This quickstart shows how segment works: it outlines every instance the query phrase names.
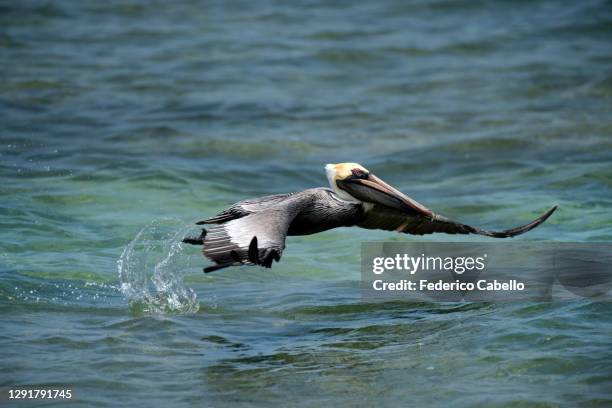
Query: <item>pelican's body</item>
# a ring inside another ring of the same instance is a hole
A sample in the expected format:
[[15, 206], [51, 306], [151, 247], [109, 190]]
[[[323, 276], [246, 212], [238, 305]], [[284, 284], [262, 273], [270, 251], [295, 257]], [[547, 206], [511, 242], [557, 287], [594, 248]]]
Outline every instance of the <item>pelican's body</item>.
[[380, 229], [420, 235], [439, 232], [454, 234], [477, 234], [500, 238], [515, 236], [534, 228], [546, 220], [557, 207], [552, 208], [535, 220], [523, 226], [499, 232], [491, 232], [456, 222], [437, 214], [387, 184], [356, 163], [343, 163], [325, 166], [331, 188], [314, 188], [295, 193], [267, 196], [238, 202], [215, 216], [196, 224], [217, 224], [197, 238], [185, 238], [184, 243], [203, 245], [203, 254], [217, 265], [203, 269], [206, 273], [229, 266], [246, 264], [270, 267], [274, 260], [279, 260], [285, 247], [286, 236], [314, 234], [334, 228], [356, 226], [369, 229]]

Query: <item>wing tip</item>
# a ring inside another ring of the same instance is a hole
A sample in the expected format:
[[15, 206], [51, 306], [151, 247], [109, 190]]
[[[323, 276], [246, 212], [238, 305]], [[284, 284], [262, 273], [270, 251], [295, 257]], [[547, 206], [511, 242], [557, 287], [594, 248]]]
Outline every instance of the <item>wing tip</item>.
[[555, 204], [550, 208], [543, 214], [538, 218], [536, 220], [540, 222], [536, 225], [538, 225], [547, 220], [559, 207], [559, 205], [557, 204]]
[[537, 227], [543, 223], [557, 210], [559, 206], [555, 204], [541, 215], [532, 221], [524, 225], [514, 228], [498, 232], [476, 229], [476, 233], [483, 235], [490, 236], [496, 238], [509, 238], [517, 236], [525, 233]]
[[247, 255], [250, 262], [256, 265], [259, 264], [259, 258], [258, 241], [257, 236], [253, 236], [253, 237], [250, 242]]

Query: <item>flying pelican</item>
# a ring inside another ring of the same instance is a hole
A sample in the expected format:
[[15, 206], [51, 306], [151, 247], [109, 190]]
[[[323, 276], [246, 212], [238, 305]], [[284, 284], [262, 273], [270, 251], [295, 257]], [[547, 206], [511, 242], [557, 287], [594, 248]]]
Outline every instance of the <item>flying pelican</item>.
[[434, 233], [461, 234], [476, 234], [498, 238], [514, 237], [528, 231], [543, 223], [558, 207], [553, 206], [538, 218], [522, 226], [498, 232], [484, 230], [454, 221], [437, 214], [389, 185], [357, 163], [326, 164], [325, 170], [331, 189], [323, 187], [308, 189], [301, 192], [273, 195], [240, 201], [211, 218], [196, 223], [197, 225], [216, 224], [206, 232], [204, 228], [198, 238], [185, 238], [183, 242], [195, 245], [203, 245], [203, 255], [216, 264], [203, 269], [205, 273], [235, 265], [258, 265], [270, 268], [273, 261], [279, 261], [284, 249], [286, 236], [309, 235], [339, 227], [357, 226], [368, 229], [379, 229], [419, 235]]

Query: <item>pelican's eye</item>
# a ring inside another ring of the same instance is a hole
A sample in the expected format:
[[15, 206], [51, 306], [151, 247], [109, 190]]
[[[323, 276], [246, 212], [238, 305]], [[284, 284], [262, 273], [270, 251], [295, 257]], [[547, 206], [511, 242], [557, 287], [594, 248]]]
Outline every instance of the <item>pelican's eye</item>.
[[356, 168], [351, 170], [352, 176], [352, 178], [363, 179], [367, 179], [369, 175], [368, 173], [358, 168]]

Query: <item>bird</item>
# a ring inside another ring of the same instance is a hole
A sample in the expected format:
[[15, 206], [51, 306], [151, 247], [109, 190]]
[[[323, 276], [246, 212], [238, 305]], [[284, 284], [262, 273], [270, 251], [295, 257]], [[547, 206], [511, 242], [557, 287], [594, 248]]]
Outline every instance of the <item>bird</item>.
[[340, 227], [355, 227], [384, 230], [416, 235], [437, 233], [456, 234], [474, 234], [497, 238], [513, 237], [531, 230], [546, 221], [559, 206], [554, 206], [532, 221], [521, 226], [501, 231], [489, 231], [458, 222], [436, 213], [389, 185], [358, 163], [326, 164], [325, 169], [330, 188], [320, 187], [292, 193], [271, 195], [237, 202], [213, 217], [196, 222], [196, 225], [214, 225], [208, 229], [203, 228], [199, 237], [185, 237], [184, 243], [203, 246], [203, 255], [214, 263], [202, 270], [207, 273], [232, 266], [247, 265], [256, 265], [270, 268], [274, 261], [278, 262], [283, 253], [287, 236], [309, 235]]

